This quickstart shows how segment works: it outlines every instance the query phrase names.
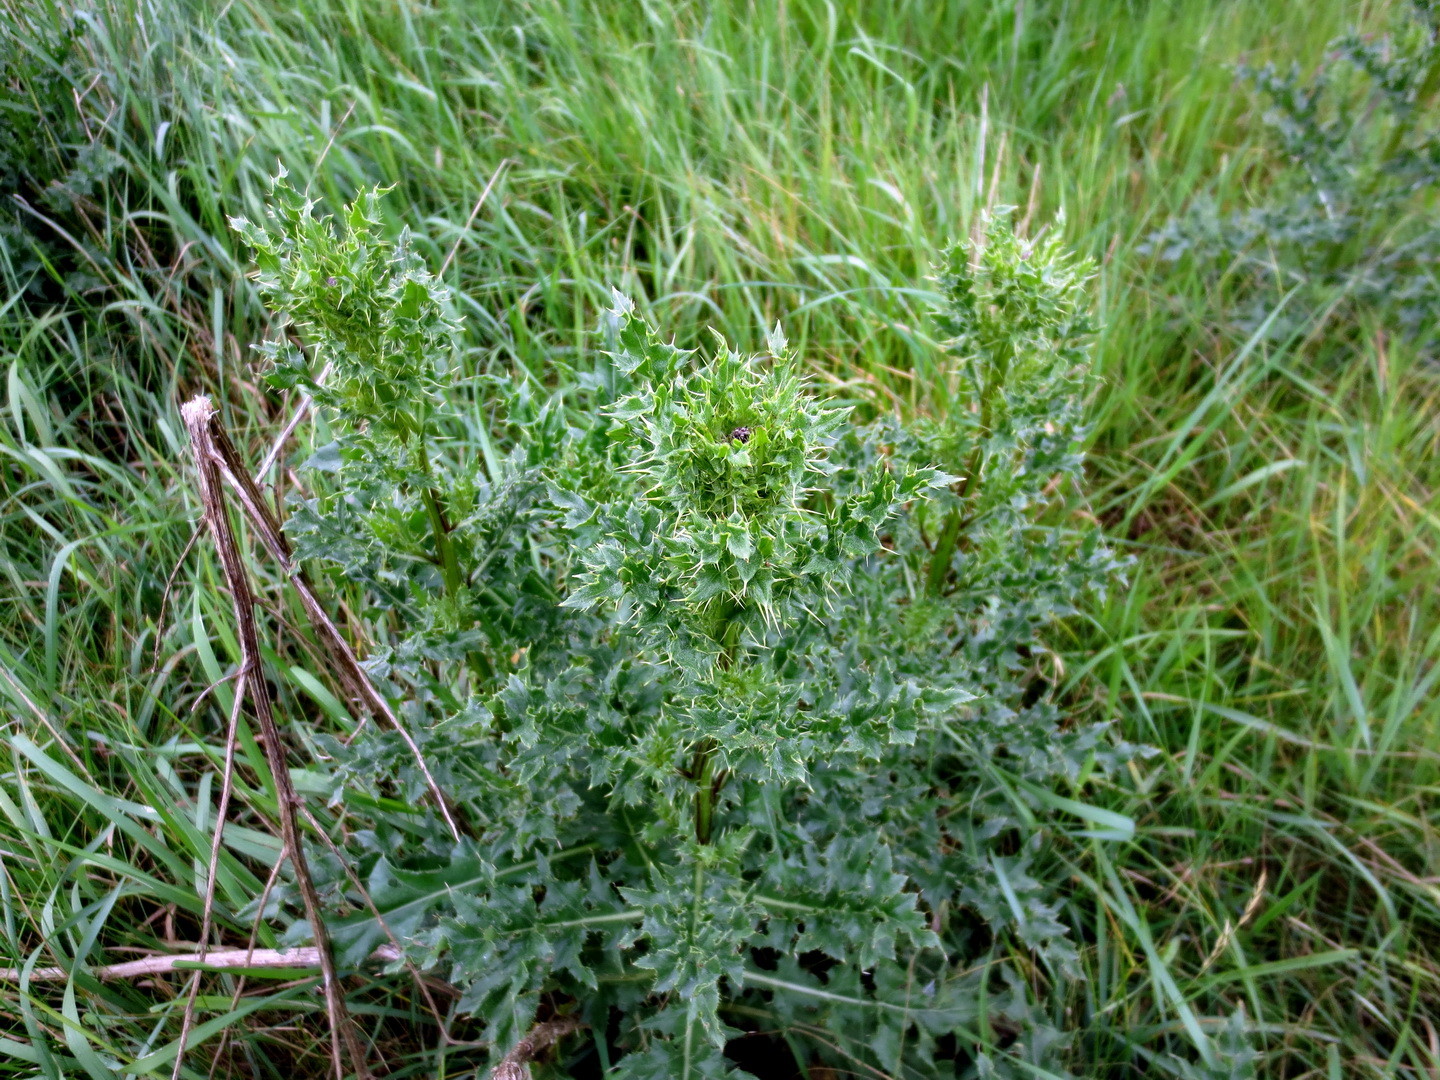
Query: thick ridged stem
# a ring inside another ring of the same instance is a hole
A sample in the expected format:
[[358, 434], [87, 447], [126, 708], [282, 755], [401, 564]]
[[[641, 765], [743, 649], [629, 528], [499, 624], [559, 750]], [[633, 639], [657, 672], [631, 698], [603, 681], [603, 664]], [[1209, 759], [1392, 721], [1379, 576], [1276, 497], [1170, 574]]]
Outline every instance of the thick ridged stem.
[[[450, 533], [450, 526], [439, 494], [430, 483], [422, 490], [422, 500], [425, 506], [432, 533], [436, 559], [441, 569], [447, 595], [454, 596], [460, 591], [463, 579], [455, 549]], [[417, 444], [417, 457], [421, 470], [429, 482], [432, 474], [422, 432]]]
[[[713, 835], [715, 803], [726, 776], [722, 772], [718, 777], [715, 772], [715, 756], [719, 746], [713, 739], [706, 738], [698, 745], [690, 772], [696, 786], [694, 805], [696, 837], [700, 844], [710, 844]], [[733, 610], [726, 614], [719, 637], [722, 647], [719, 665], [722, 670], [730, 670], [738, 654], [741, 624], [735, 617], [739, 611]]]

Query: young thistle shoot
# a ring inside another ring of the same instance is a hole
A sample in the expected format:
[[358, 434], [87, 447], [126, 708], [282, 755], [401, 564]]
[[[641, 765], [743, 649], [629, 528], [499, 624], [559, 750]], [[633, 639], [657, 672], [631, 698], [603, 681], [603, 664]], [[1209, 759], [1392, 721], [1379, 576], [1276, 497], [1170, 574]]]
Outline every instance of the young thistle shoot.
[[283, 339], [266, 342], [258, 351], [272, 364], [267, 379], [278, 388], [301, 388], [338, 422], [337, 446], [343, 480], [356, 489], [380, 484], [419, 494], [430, 529], [433, 561], [439, 566], [447, 595], [459, 591], [463, 579], [443, 498], [429, 458], [435, 418], [444, 405], [440, 375], [455, 350], [459, 326], [450, 314], [449, 290], [428, 272], [405, 230], [393, 244], [383, 236], [379, 204], [381, 189], [371, 189], [346, 208], [339, 221], [315, 215], [316, 202], [289, 186], [283, 168], [271, 182], [267, 228], [237, 216], [230, 223], [255, 253], [257, 287], [273, 313], [309, 346], [309, 354]]
[[1086, 291], [1094, 266], [1069, 254], [1056, 230], [1040, 240], [1026, 240], [1014, 232], [1011, 207], [1001, 207], [989, 218], [982, 242], [956, 244], [946, 252], [938, 282], [947, 301], [938, 321], [961, 384], [960, 400], [968, 405], [917, 429], [938, 462], [960, 473], [961, 479], [945, 510], [925, 579], [932, 596], [946, 592], [955, 570], [954, 561], [975, 526], [1019, 525], [1027, 510], [1042, 498], [1040, 488], [1057, 475], [1078, 468], [1079, 408], [1089, 374], [1089, 343], [1093, 329]]

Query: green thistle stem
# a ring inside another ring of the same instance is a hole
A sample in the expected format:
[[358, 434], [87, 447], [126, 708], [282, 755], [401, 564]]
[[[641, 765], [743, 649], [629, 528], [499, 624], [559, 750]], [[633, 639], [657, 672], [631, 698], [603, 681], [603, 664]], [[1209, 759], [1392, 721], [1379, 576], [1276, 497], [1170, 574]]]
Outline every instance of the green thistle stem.
[[702, 844], [710, 844], [713, 833], [716, 787], [714, 773], [716, 745], [713, 740], [706, 739], [697, 753], [698, 768], [695, 775], [696, 788], [695, 801], [695, 824], [697, 841]]
[[[450, 533], [451, 529], [439, 495], [432, 485], [427, 484], [421, 493], [431, 528], [436, 559], [441, 569], [447, 595], [452, 597], [459, 592], [463, 579], [455, 549]], [[421, 470], [428, 480], [433, 477], [422, 431], [417, 441], [417, 459]]]
[[927, 588], [930, 596], [940, 596], [950, 570], [951, 559], [961, 531], [962, 519], [959, 509], [951, 512], [945, 521], [930, 560], [927, 576]]
[[449, 534], [450, 529], [437, 492], [432, 488], [426, 488], [422, 493], [434, 540], [437, 558], [440, 565], [447, 595], [454, 596], [461, 587], [462, 577], [453, 543]]
[[[715, 803], [720, 789], [726, 778], [724, 773], [717, 777], [715, 757], [719, 745], [712, 739], [706, 738], [699, 744], [694, 757], [690, 773], [696, 785], [694, 804], [696, 838], [700, 844], [710, 844], [713, 835]], [[733, 667], [739, 648], [741, 625], [737, 617], [740, 609], [729, 607], [723, 613], [720, 620], [720, 630], [716, 637], [722, 646], [719, 667], [727, 671]]]
[[996, 348], [997, 355], [981, 395], [979, 437], [966, 463], [957, 495], [962, 505], [951, 512], [945, 521], [930, 560], [927, 573], [927, 590], [931, 596], [939, 596], [942, 592], [951, 568], [951, 560], [965, 524], [962, 510], [982, 461], [982, 450], [992, 431], [994, 398], [1008, 371], [1012, 348], [1006, 344]]

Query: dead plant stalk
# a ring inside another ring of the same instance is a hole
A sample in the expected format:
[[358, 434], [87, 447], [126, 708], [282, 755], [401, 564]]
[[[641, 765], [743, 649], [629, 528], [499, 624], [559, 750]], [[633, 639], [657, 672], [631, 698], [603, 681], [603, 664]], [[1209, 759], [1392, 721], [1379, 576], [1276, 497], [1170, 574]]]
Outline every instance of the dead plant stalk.
[[[182, 408], [197, 472], [202, 506], [230, 592], [241, 653], [241, 672], [236, 694], [248, 694], [260, 729], [261, 740], [275, 784], [282, 840], [292, 864], [305, 913], [314, 935], [331, 1030], [332, 1064], [336, 1080], [345, 1080], [344, 1058], [348, 1058], [356, 1078], [366, 1080], [370, 1074], [340, 986], [318, 896], [300, 840], [296, 811], [299, 800], [290, 778], [284, 749], [276, 723], [269, 688], [264, 678], [254, 611], [255, 600], [226, 506], [221, 472], [236, 472], [228, 466], [235, 453], [214, 420], [217, 412], [208, 397], [198, 396]], [[194, 961], [204, 962], [208, 943], [201, 939]], [[183, 1055], [188, 1031], [182, 1029], [179, 1055]], [[187, 1008], [185, 1029], [193, 1011]]]

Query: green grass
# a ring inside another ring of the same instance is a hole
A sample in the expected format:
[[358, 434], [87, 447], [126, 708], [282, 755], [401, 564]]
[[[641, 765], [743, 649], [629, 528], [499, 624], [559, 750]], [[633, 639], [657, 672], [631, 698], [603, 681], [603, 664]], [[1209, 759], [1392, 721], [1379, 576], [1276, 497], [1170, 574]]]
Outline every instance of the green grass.
[[[257, 386], [247, 348], [265, 329], [225, 217], [255, 213], [277, 159], [317, 195], [335, 201], [374, 181], [397, 185], [388, 211], [411, 228], [462, 299], [473, 369], [536, 372], [582, 348], [612, 285], [634, 295], [686, 343], [711, 323], [748, 348], [778, 319], [820, 374], [883, 407], [934, 408], [947, 394], [927, 328], [929, 261], [991, 201], [1015, 203], [1037, 225], [1064, 208], [1073, 244], [1100, 258], [1101, 386], [1094, 404], [1093, 511], [1136, 559], [1129, 583], [1056, 636], [1065, 693], [1078, 718], [1114, 718], [1125, 737], [1160, 747], [1121, 790], [1088, 794], [1137, 819], [1136, 839], [1074, 851], [1066, 914], [1085, 943], [1086, 982], [1065, 991], [1033, 980], [1037, 1006], [1077, 1033], [1070, 1068], [1084, 1076], [1181, 1075], [1174, 1060], [1203, 1061], [1224, 1019], [1242, 1005], [1264, 1077], [1423, 1077], [1440, 1068], [1440, 837], [1434, 810], [1440, 757], [1440, 372], [1378, 326], [1315, 322], [1305, 338], [1281, 344], [1226, 339], [1210, 283], [1136, 254], [1143, 237], [1199, 193], [1237, 205], [1264, 189], [1274, 162], [1253, 104], [1232, 86], [1237, 59], [1314, 60], [1346, 24], [1383, 25], [1384, 6], [1242, 0], [824, 3], [610, 4], [536, 0], [521, 4], [102, 0], [82, 10], [81, 63], [68, 72], [92, 132], [125, 162], [62, 220], [88, 280], [41, 278], [23, 303], [23, 244], [2, 240], [0, 447], [0, 965], [77, 965], [69, 983], [0, 986], [0, 1076], [170, 1075], [183, 982], [100, 983], [84, 970], [192, 939], [199, 926], [235, 645], [217, 567], [204, 545], [186, 555], [196, 516], [177, 402], [200, 389], [218, 396], [245, 452], [258, 463], [282, 412]], [[207, 980], [197, 1019], [211, 1035], [185, 1072], [199, 1078], [223, 1040], [218, 1075], [320, 1075], [326, 1040], [314, 982]], [[480, 1061], [464, 1023], [442, 1053], [426, 1006], [403, 977], [352, 982], [352, 1002], [397, 1075], [462, 1076]], [[225, 941], [243, 942], [276, 845], [264, 759], [247, 740], [216, 908]], [[272, 633], [272, 669], [301, 761], [311, 731], [337, 724], [319, 655]], [[6, 0], [15, 40], [29, 42], [64, 13], [45, 0]], [[265, 599], [293, 625], [302, 617], [272, 578]], [[73, 252], [38, 216], [20, 212], [36, 235]]]

